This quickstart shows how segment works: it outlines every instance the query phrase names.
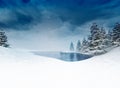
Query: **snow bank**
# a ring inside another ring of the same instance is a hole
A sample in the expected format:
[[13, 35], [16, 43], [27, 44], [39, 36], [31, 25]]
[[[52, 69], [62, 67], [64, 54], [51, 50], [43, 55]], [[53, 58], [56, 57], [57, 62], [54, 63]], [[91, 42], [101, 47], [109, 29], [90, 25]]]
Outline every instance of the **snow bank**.
[[[65, 62], [57, 60], [53, 58], [48, 58], [34, 55], [28, 52], [20, 50], [12, 49], [8, 49], [0, 48], [0, 62], [3, 62], [10, 61], [10, 63], [0, 63], [0, 88], [120, 88], [120, 63], [120, 59], [119, 61], [120, 55], [120, 48], [117, 48], [110, 52], [104, 55], [94, 57], [90, 59], [84, 61], [76, 62]], [[15, 59], [18, 62], [14, 62]], [[26, 60], [24, 63], [24, 59]], [[20, 61], [22, 63], [18, 63]], [[35, 63], [31, 63], [32, 61]]]
[[105, 63], [106, 61], [106, 65], [108, 62], [108, 64], [112, 63], [110, 64], [120, 64], [120, 47], [119, 47], [117, 48], [116, 48], [105, 54], [98, 56], [93, 57], [92, 60], [92, 61], [96, 61], [99, 60], [98, 63], [99, 61]]
[[46, 62], [52, 61], [56, 61], [52, 58], [47, 58], [42, 56], [38, 56], [31, 53], [27, 50], [18, 49], [8, 48], [0, 47], [0, 63], [5, 63], [3, 62], [8, 63], [12, 63], [17, 62], [18, 63], [23, 62], [21, 63], [25, 62], [26, 64], [26, 62], [31, 63], [39, 61], [46, 61], [44, 62], [48, 61]]

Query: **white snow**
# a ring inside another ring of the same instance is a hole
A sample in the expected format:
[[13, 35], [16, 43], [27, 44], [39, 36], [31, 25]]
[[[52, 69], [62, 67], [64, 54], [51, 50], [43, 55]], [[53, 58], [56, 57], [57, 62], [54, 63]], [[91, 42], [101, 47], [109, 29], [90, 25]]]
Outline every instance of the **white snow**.
[[28, 52], [28, 51], [16, 49], [11, 49], [13, 48], [8, 49], [0, 47], [0, 88], [120, 88], [120, 48], [117, 48], [104, 55], [94, 57], [83, 61], [75, 62], [66, 62], [58, 60], [54, 58], [51, 58], [38, 56]]

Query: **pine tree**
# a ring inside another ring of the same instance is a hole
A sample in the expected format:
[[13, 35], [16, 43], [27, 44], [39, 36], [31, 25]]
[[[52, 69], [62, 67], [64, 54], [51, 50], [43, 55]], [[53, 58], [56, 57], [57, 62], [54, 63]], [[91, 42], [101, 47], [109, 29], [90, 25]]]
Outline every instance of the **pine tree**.
[[81, 48], [81, 44], [80, 40], [78, 40], [76, 50], [78, 52], [80, 52]]
[[116, 23], [115, 27], [113, 28], [112, 39], [113, 42], [115, 43], [113, 44], [120, 45], [120, 23]]
[[74, 51], [74, 46], [73, 42], [71, 42], [70, 47], [70, 51]]
[[88, 46], [88, 41], [84, 38], [82, 42], [82, 46]]
[[6, 37], [5, 32], [1, 31], [0, 32], [0, 46], [6, 47], [10, 47], [9, 46], [7, 43], [7, 35]]
[[101, 38], [100, 36], [100, 42], [101, 42], [99, 46], [101, 49], [106, 48], [108, 46], [107, 43], [108, 41], [106, 32], [103, 26], [100, 30], [100, 34]]
[[101, 35], [100, 33], [101, 37], [101, 39], [105, 39], [106, 37], [106, 32], [104, 28], [105, 27], [101, 27], [100, 31]]
[[108, 33], [106, 35], [106, 41], [104, 43], [108, 48], [112, 46], [113, 46], [112, 35], [112, 30], [108, 30]]
[[89, 42], [84, 38], [82, 42], [81, 48], [81, 52], [88, 52], [88, 50]]
[[90, 45], [89, 43], [90, 50], [93, 50], [100, 49], [99, 46], [101, 43], [101, 38], [102, 34], [101, 36], [101, 30], [99, 29], [97, 24], [95, 23], [91, 26], [90, 31], [91, 35], [90, 35], [88, 39], [89, 39], [89, 41]]

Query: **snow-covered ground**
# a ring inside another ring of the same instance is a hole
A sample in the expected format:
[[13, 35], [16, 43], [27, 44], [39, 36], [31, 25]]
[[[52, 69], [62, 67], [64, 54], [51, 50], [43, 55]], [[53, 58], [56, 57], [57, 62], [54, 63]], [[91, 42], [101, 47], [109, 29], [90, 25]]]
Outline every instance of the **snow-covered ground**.
[[0, 88], [120, 88], [120, 48], [117, 48], [104, 55], [92, 57], [91, 59], [83, 60], [85, 61], [73, 62], [66, 62], [58, 60], [59, 59], [44, 57], [35, 55], [24, 50], [12, 49], [7, 49], [0, 47]]

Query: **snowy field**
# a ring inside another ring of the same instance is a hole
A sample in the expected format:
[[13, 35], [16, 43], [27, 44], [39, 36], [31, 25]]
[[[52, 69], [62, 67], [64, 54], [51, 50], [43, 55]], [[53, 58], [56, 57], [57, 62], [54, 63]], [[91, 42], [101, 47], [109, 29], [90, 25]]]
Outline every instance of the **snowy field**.
[[29, 52], [24, 50], [14, 49], [7, 49], [0, 47], [0, 88], [120, 88], [120, 48], [117, 48], [104, 55], [93, 57], [91, 59], [83, 60], [85, 61], [73, 62], [66, 62], [53, 58], [44, 57], [35, 55]]

